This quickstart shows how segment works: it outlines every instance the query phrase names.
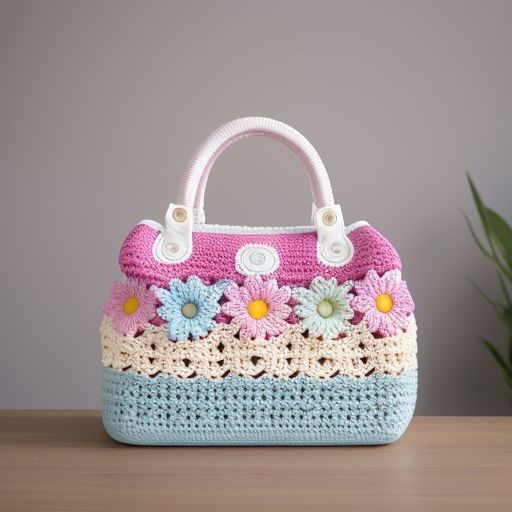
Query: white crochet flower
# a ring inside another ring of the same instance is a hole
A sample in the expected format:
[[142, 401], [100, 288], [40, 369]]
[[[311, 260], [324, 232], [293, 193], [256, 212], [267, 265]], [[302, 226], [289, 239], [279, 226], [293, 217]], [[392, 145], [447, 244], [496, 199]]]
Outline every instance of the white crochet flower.
[[348, 293], [353, 286], [353, 281], [347, 281], [339, 286], [335, 278], [327, 280], [320, 276], [313, 279], [309, 288], [295, 288], [292, 293], [294, 298], [299, 302], [294, 309], [295, 313], [301, 318], [304, 327], [308, 329], [313, 336], [321, 336], [326, 339], [334, 339], [347, 330], [351, 325], [349, 321], [354, 316], [354, 312], [350, 305], [353, 295]]

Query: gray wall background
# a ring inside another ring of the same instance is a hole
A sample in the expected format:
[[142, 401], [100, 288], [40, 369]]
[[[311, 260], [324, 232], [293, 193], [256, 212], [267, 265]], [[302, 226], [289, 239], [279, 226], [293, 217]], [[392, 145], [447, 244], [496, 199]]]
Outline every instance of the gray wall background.
[[[0, 408], [99, 407], [100, 356], [98, 326], [112, 280], [120, 278], [116, 255], [127, 232], [143, 217], [161, 221], [169, 202], [175, 200], [181, 172], [198, 143], [218, 125], [243, 115], [265, 115], [287, 122], [306, 135], [322, 155], [347, 221], [368, 220], [394, 243], [403, 258], [405, 276], [416, 300], [419, 329], [420, 386], [417, 414], [510, 414], [510, 405], [497, 368], [479, 342], [479, 334], [504, 343], [504, 330], [467, 280], [470, 275], [494, 296], [499, 296], [493, 272], [473, 244], [459, 209], [476, 219], [463, 172], [470, 170], [485, 199], [511, 222], [512, 156], [512, 1], [331, 2], [261, 1], [256, 2], [4, 1], [0, 4], [0, 215], [1, 244], [0, 289]], [[272, 141], [251, 139], [236, 144], [217, 161], [207, 191], [207, 212], [210, 222], [258, 225], [296, 225], [308, 222], [311, 201], [304, 173], [292, 153]]]

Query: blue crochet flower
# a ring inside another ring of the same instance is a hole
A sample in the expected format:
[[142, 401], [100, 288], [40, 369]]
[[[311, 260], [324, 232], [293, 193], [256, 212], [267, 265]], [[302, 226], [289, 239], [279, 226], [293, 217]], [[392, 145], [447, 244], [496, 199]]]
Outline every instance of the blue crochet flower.
[[191, 339], [197, 339], [202, 336], [206, 336], [211, 329], [216, 325], [214, 318], [220, 311], [219, 301], [229, 280], [221, 280], [210, 286], [206, 285], [196, 276], [190, 276], [185, 283], [178, 279], [172, 279], [169, 284], [169, 290], [161, 288], [156, 293], [163, 305], [156, 310], [160, 317], [167, 321], [168, 338], [172, 341]]

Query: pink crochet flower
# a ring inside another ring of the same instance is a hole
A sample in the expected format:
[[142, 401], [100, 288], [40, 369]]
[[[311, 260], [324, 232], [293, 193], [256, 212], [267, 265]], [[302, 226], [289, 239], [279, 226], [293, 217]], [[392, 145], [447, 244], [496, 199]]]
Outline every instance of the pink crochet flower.
[[118, 282], [114, 282], [111, 289], [109, 302], [104, 307], [103, 312], [111, 317], [114, 329], [123, 335], [134, 335], [138, 332], [143, 331], [148, 321], [155, 317], [156, 311], [157, 299], [153, 290], [147, 288], [145, 283], [136, 279], [129, 279], [124, 283]]
[[407, 318], [414, 310], [414, 304], [405, 282], [401, 280], [401, 274], [399, 270], [390, 270], [379, 277], [376, 271], [371, 268], [363, 279], [354, 283], [354, 289], [357, 294], [351, 301], [351, 306], [357, 311], [363, 314], [363, 319], [371, 332], [377, 332], [385, 336], [392, 336], [407, 326]]
[[262, 338], [278, 335], [284, 331], [288, 325], [286, 321], [292, 310], [287, 303], [291, 297], [291, 290], [287, 285], [279, 288], [275, 279], [263, 281], [260, 275], [255, 276], [249, 276], [244, 280], [244, 285], [239, 287], [233, 283], [225, 289], [224, 294], [228, 300], [222, 306], [222, 311], [233, 318], [233, 322], [240, 325], [240, 336]]

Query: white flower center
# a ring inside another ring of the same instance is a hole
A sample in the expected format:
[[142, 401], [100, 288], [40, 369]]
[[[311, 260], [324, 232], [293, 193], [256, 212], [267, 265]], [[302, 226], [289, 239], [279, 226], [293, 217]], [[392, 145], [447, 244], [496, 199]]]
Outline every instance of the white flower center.
[[323, 300], [317, 304], [317, 311], [320, 316], [324, 318], [329, 318], [327, 317], [333, 316], [332, 315], [334, 311], [334, 307], [332, 303], [327, 300]]

